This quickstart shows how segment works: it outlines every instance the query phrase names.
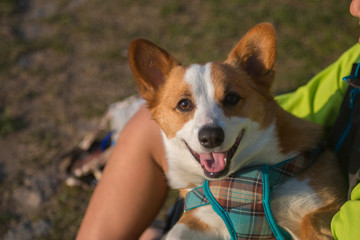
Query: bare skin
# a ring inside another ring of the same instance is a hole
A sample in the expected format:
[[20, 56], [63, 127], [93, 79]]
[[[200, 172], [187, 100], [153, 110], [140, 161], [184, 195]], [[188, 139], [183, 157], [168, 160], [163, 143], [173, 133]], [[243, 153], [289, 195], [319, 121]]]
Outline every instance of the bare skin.
[[353, 0], [351, 3], [350, 7], [350, 11], [351, 15], [357, 18], [359, 18], [359, 25], [360, 23], [360, 0]]
[[152, 221], [155, 217], [165, 200], [168, 188], [166, 180], [163, 172], [166, 168], [165, 153], [163, 148], [160, 131], [157, 125], [151, 118], [149, 111], [144, 105], [125, 127], [120, 135], [114, 150], [105, 168], [102, 179], [97, 186], [94, 192], [77, 236], [76, 240], [115, 239], [138, 239], [141, 234]]

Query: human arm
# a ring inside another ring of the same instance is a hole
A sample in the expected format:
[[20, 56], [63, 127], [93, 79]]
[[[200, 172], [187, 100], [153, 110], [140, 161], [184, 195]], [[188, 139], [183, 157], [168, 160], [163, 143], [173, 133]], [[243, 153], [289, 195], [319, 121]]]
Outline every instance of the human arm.
[[77, 240], [122, 239], [138, 239], [141, 234], [144, 230], [152, 221], [161, 207], [166, 197], [167, 191], [167, 183], [163, 172], [166, 168], [165, 157], [160, 131], [157, 125], [151, 118], [149, 111], [143, 105], [138, 112], [129, 122], [122, 131], [115, 146], [112, 154], [104, 170], [102, 178], [96, 188], [91, 199], [87, 210], [78, 233]]
[[332, 232], [335, 239], [354, 240], [359, 239], [360, 233], [360, 183], [358, 183], [352, 191], [351, 195], [351, 199], [344, 204], [341, 208], [339, 212], [335, 215], [331, 223]]

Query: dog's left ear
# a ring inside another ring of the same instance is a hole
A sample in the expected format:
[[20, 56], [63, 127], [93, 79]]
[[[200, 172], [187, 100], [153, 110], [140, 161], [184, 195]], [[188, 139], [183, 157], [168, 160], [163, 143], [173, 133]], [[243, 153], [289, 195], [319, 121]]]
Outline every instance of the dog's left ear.
[[273, 26], [269, 23], [262, 23], [257, 25], [247, 32], [246, 34], [237, 44], [232, 50], [225, 62], [242, 68], [251, 76], [257, 86], [264, 89], [269, 90], [273, 81], [275, 72], [276, 52], [276, 34]]

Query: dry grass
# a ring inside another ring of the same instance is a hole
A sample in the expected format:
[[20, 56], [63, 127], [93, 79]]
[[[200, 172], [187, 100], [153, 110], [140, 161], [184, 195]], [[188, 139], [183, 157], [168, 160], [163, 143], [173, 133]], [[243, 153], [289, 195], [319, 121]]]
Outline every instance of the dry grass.
[[261, 1], [242, 0], [176, 1], [156, 0], [152, 1], [108, 0], [61, 0], [51, 1], [41, 0], [27, 1], [5, 0], [0, 2], [0, 179], [0, 236], [23, 220], [47, 219], [53, 228], [51, 234], [38, 239], [70, 239], [74, 237], [91, 192], [60, 186], [51, 197], [46, 198], [37, 211], [25, 214], [12, 209], [19, 208], [13, 200], [12, 192], [24, 185], [23, 179], [41, 174], [54, 166], [55, 159], [76, 145], [84, 134], [91, 129], [109, 104], [136, 93], [136, 88], [127, 63], [127, 48], [130, 41], [136, 38], [147, 38], [168, 50], [184, 64], [224, 59], [228, 52], [248, 29], [259, 22], [270, 21], [275, 25], [278, 36], [278, 52], [277, 79], [274, 89], [275, 93], [289, 91], [308, 81], [312, 76], [333, 61], [357, 40], [357, 21], [348, 14], [348, 3], [335, 0], [321, 1], [306, 0], [302, 1], [267, 0]]

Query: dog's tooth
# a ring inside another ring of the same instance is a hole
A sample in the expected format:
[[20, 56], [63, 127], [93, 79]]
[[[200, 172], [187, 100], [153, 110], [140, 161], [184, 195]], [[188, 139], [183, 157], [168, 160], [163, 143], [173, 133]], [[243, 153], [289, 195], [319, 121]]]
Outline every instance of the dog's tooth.
[[227, 160], [226, 156], [224, 159], [225, 165], [227, 161]]

